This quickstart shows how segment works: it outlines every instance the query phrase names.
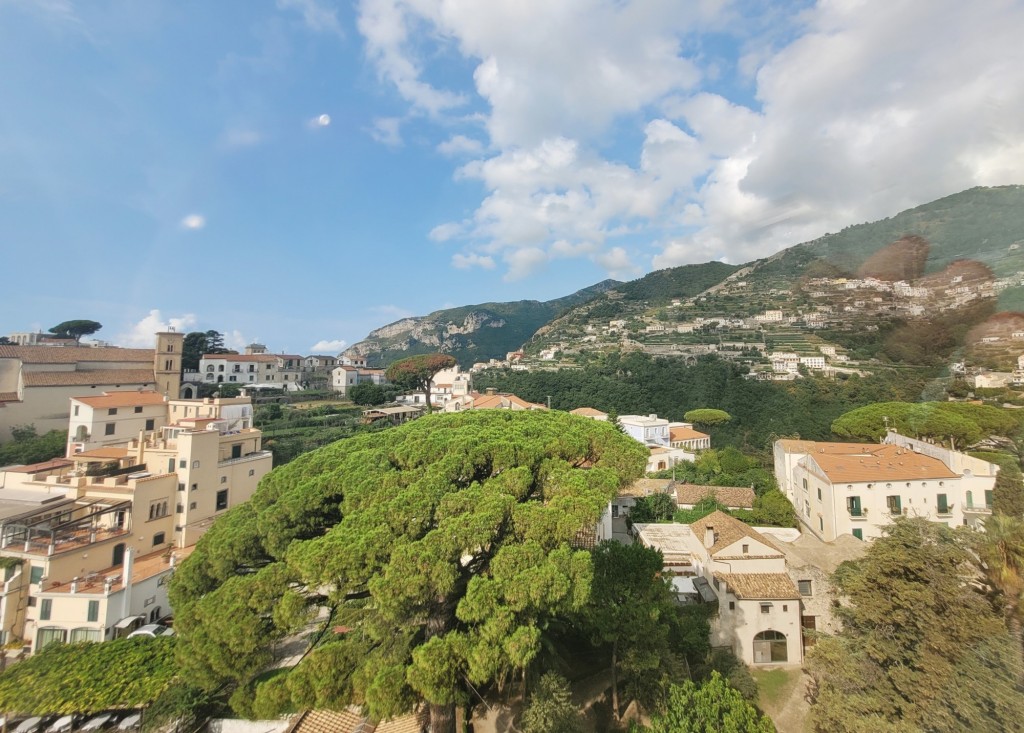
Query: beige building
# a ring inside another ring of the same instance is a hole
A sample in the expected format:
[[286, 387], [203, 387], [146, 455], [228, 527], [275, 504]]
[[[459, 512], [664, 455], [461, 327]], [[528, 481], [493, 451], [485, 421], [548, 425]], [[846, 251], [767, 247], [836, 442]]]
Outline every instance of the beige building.
[[180, 386], [182, 333], [158, 333], [156, 349], [126, 349], [110, 347], [60, 346], [0, 346], [0, 442], [10, 439], [10, 427], [32, 423], [40, 435], [53, 429], [64, 430], [68, 427], [70, 398], [120, 391], [152, 390], [169, 397], [177, 397]]
[[727, 647], [744, 663], [755, 666], [769, 665], [790, 666], [802, 664], [804, 644], [801, 623], [801, 596], [787, 569], [786, 557], [762, 534], [721, 511], [717, 511], [692, 524], [635, 524], [638, 541], [645, 546], [661, 550], [666, 560], [666, 572], [672, 572], [674, 585], [680, 597], [715, 604], [718, 610], [711, 623], [711, 646]]
[[444, 412], [458, 412], [468, 410], [501, 409], [514, 411], [533, 410], [547, 410], [546, 405], [530, 402], [510, 393], [499, 393], [493, 388], [487, 388], [484, 394], [473, 392], [466, 395], [455, 396], [445, 403]]
[[883, 444], [859, 443], [825, 443], [797, 440], [778, 440], [774, 446], [775, 474], [781, 490], [790, 499], [803, 526], [819, 539], [829, 542], [846, 533], [862, 540], [880, 537], [884, 528], [896, 516], [916, 516], [954, 526], [967, 525], [981, 529], [983, 518], [991, 513], [992, 497], [998, 466], [946, 448], [890, 432]]
[[[272, 464], [271, 454], [261, 449], [261, 432], [252, 427], [252, 406], [248, 397], [165, 401], [151, 392], [76, 397], [71, 404], [80, 408], [72, 438], [67, 458], [0, 471], [0, 551], [5, 575], [0, 598], [0, 640], [22, 639], [31, 651], [54, 641], [111, 639], [141, 623], [169, 615], [165, 586], [175, 564], [223, 512], [249, 499]], [[124, 410], [124, 435], [119, 437], [120, 411]], [[99, 427], [114, 424], [111, 436]]]

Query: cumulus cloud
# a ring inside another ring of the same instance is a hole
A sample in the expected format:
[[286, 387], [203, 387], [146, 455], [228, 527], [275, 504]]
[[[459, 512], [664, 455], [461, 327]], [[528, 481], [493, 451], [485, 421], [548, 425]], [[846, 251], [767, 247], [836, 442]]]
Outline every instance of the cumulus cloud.
[[436, 147], [441, 154], [452, 157], [478, 154], [483, 151], [484, 145], [479, 140], [473, 139], [463, 135], [454, 135]]
[[327, 7], [316, 0], [277, 0], [277, 8], [284, 10], [294, 10], [300, 13], [306, 26], [316, 32], [333, 34], [339, 36], [343, 36], [343, 32], [335, 9]]
[[399, 118], [391, 117], [385, 118], [378, 118], [373, 121], [373, 126], [370, 131], [371, 137], [376, 141], [390, 147], [400, 147], [403, 143], [400, 129], [401, 121]]
[[484, 269], [494, 269], [496, 265], [494, 259], [488, 255], [480, 255], [475, 253], [465, 254], [458, 253], [452, 256], [452, 265], [458, 269], [469, 269], [474, 267], [478, 267]]
[[[635, 271], [638, 261], [658, 267], [718, 259], [743, 262], [857, 222], [879, 218], [971, 186], [1020, 183], [1024, 176], [1024, 46], [1016, 38], [1024, 24], [1024, 6], [1014, 2], [967, 4], [955, 0], [819, 1], [809, 7], [775, 6], [742, 16], [727, 2], [678, 3], [673, 0], [555, 3], [527, 0], [464, 3], [451, 0], [361, 0], [357, 10], [370, 61], [416, 112], [440, 118], [481, 104], [486, 142], [454, 134], [436, 148], [444, 155], [473, 157], [455, 170], [456, 179], [479, 183], [485, 191], [471, 219], [437, 226], [430, 237], [440, 242], [457, 235], [464, 245], [452, 266], [479, 266], [480, 260], [503, 264], [508, 279], [522, 278], [556, 260], [578, 256], [619, 274]], [[452, 58], [473, 66], [472, 96], [435, 85]], [[732, 36], [733, 51], [704, 40], [708, 31]]]
[[152, 309], [141, 319], [130, 326], [116, 337], [116, 343], [124, 347], [141, 348], [154, 348], [156, 333], [170, 330], [184, 332], [195, 326], [197, 320], [195, 315], [190, 313], [179, 316], [164, 317], [159, 309]]
[[308, 351], [312, 354], [333, 353], [342, 351], [347, 346], [347, 341], [340, 339], [335, 339], [331, 340], [321, 340], [312, 345]]
[[251, 341], [243, 335], [241, 331], [234, 329], [223, 333], [225, 346], [229, 349], [241, 352]]
[[204, 216], [199, 214], [188, 214], [180, 222], [181, 227], [187, 230], [198, 230], [204, 228], [206, 224], [206, 220]]
[[439, 242], [443, 242], [448, 241], [460, 235], [464, 230], [463, 224], [456, 222], [448, 222], [435, 227], [429, 232], [428, 236], [432, 241]]
[[328, 127], [331, 123], [331, 118], [329, 114], [320, 114], [308, 120], [306, 124], [311, 129], [319, 129]]

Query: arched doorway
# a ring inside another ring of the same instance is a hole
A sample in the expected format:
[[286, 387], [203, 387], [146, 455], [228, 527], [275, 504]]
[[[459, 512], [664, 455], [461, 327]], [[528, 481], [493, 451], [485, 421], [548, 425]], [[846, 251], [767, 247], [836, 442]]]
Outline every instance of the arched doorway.
[[783, 663], [788, 662], [788, 648], [785, 634], [774, 630], [766, 630], [755, 635], [753, 644], [754, 662], [758, 664]]

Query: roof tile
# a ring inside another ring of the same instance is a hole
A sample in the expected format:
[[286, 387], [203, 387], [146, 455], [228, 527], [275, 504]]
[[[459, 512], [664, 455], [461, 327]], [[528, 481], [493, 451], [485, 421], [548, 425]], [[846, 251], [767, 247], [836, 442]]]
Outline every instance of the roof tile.
[[141, 386], [155, 384], [154, 373], [152, 369], [112, 369], [108, 370], [32, 372], [23, 371], [23, 383], [25, 387], [72, 386], [83, 386], [87, 385], [96, 386], [118, 386], [122, 385]]

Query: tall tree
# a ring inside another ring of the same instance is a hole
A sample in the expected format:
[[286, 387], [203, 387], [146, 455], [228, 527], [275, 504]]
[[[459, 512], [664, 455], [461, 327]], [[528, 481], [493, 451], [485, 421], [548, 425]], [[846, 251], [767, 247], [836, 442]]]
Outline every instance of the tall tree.
[[[490, 411], [430, 416], [387, 431], [356, 436], [302, 456], [266, 476], [252, 499], [217, 521], [178, 570], [170, 588], [179, 636], [179, 659], [189, 679], [210, 688], [231, 680], [265, 712], [281, 699], [294, 706], [364, 705], [378, 719], [403, 713], [422, 700], [430, 707], [432, 733], [448, 733], [453, 727], [455, 704], [467, 701], [466, 687], [524, 673], [540, 649], [542, 629], [549, 618], [579, 612], [590, 596], [593, 569], [590, 553], [572, 547], [579, 529], [594, 525], [615, 493], [644, 472], [647, 449], [607, 425], [564, 413]], [[320, 606], [333, 610], [332, 622], [350, 630], [313, 649], [295, 668], [268, 681], [255, 681], [270, 660], [274, 643], [305, 623]]]
[[223, 334], [214, 330], [210, 330], [203, 332], [191, 332], [185, 335], [182, 350], [182, 370], [198, 370], [200, 360], [204, 354], [220, 354], [229, 352], [225, 347]]
[[432, 411], [431, 400], [431, 386], [433, 378], [438, 372], [456, 366], [456, 361], [454, 357], [444, 354], [427, 354], [409, 357], [392, 363], [386, 370], [386, 377], [388, 381], [405, 389], [416, 392], [422, 391], [425, 395], [426, 405], [428, 413]]
[[1016, 641], [1019, 652], [1024, 652], [1024, 634], [1021, 629], [1024, 625], [1024, 517], [995, 514], [984, 521], [985, 532], [976, 534], [976, 548], [985, 577], [996, 595], [998, 606], [1002, 609], [1009, 631]]
[[684, 414], [684, 420], [691, 423], [705, 427], [709, 427], [726, 423], [732, 419], [730, 414], [724, 410], [708, 408], [699, 408], [688, 411]]
[[736, 690], [717, 671], [713, 671], [709, 679], [700, 685], [688, 681], [670, 688], [666, 708], [663, 712], [653, 717], [650, 725], [646, 730], [652, 733], [775, 733], [775, 728], [770, 719], [763, 715]]
[[80, 341], [81, 337], [95, 333], [102, 328], [102, 324], [95, 321], [78, 319], [80, 320], [71, 320], [62, 322], [51, 328], [49, 332], [58, 338], [73, 338], [76, 342]]
[[838, 636], [820, 639], [808, 656], [807, 666], [813, 680], [811, 718], [815, 730], [824, 733], [860, 733], [868, 731], [978, 731], [994, 733], [1015, 728], [1024, 717], [1024, 690], [1019, 682], [1020, 648], [1008, 633], [1002, 619], [985, 594], [978, 591], [969, 550], [970, 534], [925, 520], [897, 518], [859, 561], [842, 565], [834, 577], [838, 591], [850, 601], [836, 609], [845, 626]]
[[[627, 545], [614, 541], [600, 543], [593, 553], [594, 575], [591, 597], [581, 616], [581, 625], [588, 630], [594, 643], [604, 646], [608, 650], [612, 679], [612, 713], [617, 721], [620, 713], [620, 682], [623, 676], [633, 691], [643, 689], [645, 681], [653, 681], [655, 688], [660, 680], [651, 678], [685, 673], [687, 653], [698, 654], [706, 649], [707, 625], [703, 619], [690, 618], [684, 623], [668, 580], [662, 574], [664, 564], [661, 552], [637, 544]], [[684, 625], [697, 634], [689, 637], [683, 631]]]
[[583, 729], [580, 710], [573, 704], [568, 682], [555, 672], [548, 672], [541, 676], [522, 717], [522, 726], [524, 733], [580, 733]]

